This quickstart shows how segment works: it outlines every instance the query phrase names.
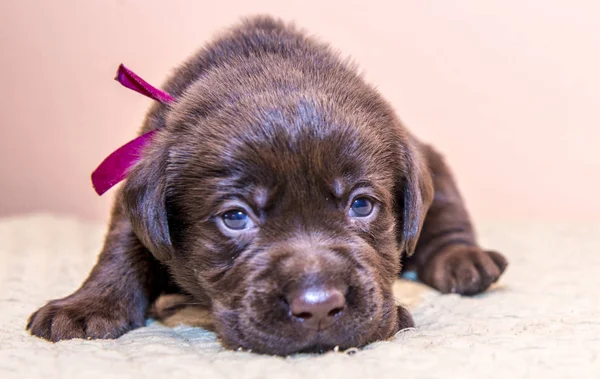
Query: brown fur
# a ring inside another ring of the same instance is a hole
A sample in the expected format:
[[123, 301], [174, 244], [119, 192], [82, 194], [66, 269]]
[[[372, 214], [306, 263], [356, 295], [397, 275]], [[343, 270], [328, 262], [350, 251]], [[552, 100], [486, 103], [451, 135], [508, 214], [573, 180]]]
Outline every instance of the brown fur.
[[[388, 103], [356, 73], [356, 69], [333, 53], [329, 47], [276, 20], [264, 17], [248, 20], [219, 37], [181, 66], [163, 88], [177, 99], [172, 105], [156, 104], [149, 112], [142, 131], [160, 130], [119, 191], [104, 248], [94, 269], [78, 291], [66, 298], [50, 302], [32, 315], [27, 326], [33, 334], [54, 341], [73, 338], [113, 338], [142, 325], [153, 303], [161, 293], [173, 293], [210, 308], [217, 332], [226, 346], [283, 355], [295, 352], [359, 346], [384, 338], [413, 323], [407, 311], [395, 305], [391, 286], [401, 270], [401, 253], [413, 254], [406, 263], [415, 268], [424, 282], [442, 291], [471, 295], [485, 290], [503, 271], [507, 263], [501, 255], [483, 250], [477, 246], [470, 221], [449, 171], [438, 154], [409, 135]], [[291, 319], [284, 294], [307, 283], [314, 285], [335, 285], [346, 290], [346, 307], [341, 318], [326, 330], [310, 331]], [[223, 232], [216, 221], [230, 201], [244, 204], [259, 226], [234, 237]], [[348, 209], [355, 189], [375, 200], [374, 215], [363, 218], [348, 217]]]

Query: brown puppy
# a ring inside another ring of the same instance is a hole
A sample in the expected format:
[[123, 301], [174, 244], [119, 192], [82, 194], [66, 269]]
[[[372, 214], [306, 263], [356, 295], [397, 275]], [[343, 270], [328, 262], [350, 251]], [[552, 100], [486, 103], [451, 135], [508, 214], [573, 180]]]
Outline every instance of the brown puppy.
[[407, 311], [395, 305], [391, 286], [401, 270], [401, 256], [404, 252], [422, 281], [441, 291], [471, 295], [486, 290], [501, 274], [507, 265], [502, 255], [478, 247], [469, 218], [447, 166], [433, 149], [418, 142], [405, 130], [388, 103], [358, 75], [354, 67], [337, 56], [327, 46], [307, 37], [290, 26], [269, 18], [254, 18], [230, 30], [183, 64], [163, 88], [177, 99], [172, 105], [156, 104], [149, 112], [142, 131], [160, 130], [119, 191], [104, 248], [88, 279], [72, 296], [50, 302], [32, 315], [27, 326], [33, 334], [54, 341], [73, 338], [114, 338], [143, 324], [151, 305], [161, 293], [178, 293], [211, 309], [218, 334], [228, 347], [282, 355], [298, 352], [358, 346], [389, 337], [413, 322]]

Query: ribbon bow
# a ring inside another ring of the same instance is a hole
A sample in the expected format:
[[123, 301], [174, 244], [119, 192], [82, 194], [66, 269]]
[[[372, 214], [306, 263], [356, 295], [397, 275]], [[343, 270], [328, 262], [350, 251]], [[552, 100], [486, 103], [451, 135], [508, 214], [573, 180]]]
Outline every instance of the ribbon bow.
[[[92, 174], [91, 177], [93, 187], [98, 195], [103, 194], [126, 177], [131, 167], [141, 158], [141, 154], [143, 150], [152, 140], [157, 130], [153, 130], [139, 136], [131, 141], [120, 147], [104, 159]], [[118, 68], [115, 80], [125, 87], [135, 91], [161, 103], [166, 104], [176, 101], [173, 96], [154, 87], [141, 78], [122, 64]]]

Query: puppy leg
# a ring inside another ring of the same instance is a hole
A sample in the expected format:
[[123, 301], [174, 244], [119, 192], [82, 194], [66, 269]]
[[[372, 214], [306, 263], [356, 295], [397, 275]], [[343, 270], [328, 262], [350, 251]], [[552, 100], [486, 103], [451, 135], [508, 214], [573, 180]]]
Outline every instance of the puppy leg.
[[412, 265], [416, 267], [420, 280], [444, 293], [457, 293], [465, 295], [473, 295], [483, 292], [500, 277], [507, 265], [506, 259], [497, 252], [485, 250], [478, 246], [473, 228], [469, 216], [451, 173], [440, 154], [428, 146], [423, 146], [422, 150], [432, 174], [435, 192], [434, 199], [426, 217], [420, 237], [414, 255], [406, 260], [407, 266]]
[[151, 301], [157, 296], [164, 284], [168, 280], [164, 270], [153, 257], [140, 243], [132, 231], [129, 223], [117, 204], [113, 212], [110, 226], [103, 249], [94, 268], [81, 287], [73, 294], [64, 298], [51, 301], [30, 316], [27, 327], [34, 335], [53, 341], [76, 338], [115, 338], [132, 329], [144, 325], [145, 316]]

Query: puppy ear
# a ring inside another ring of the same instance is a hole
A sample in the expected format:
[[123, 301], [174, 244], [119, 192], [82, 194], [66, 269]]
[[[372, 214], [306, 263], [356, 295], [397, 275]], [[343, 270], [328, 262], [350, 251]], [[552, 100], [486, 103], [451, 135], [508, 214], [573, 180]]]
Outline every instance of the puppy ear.
[[403, 192], [403, 214], [402, 223], [403, 227], [402, 238], [402, 248], [408, 256], [412, 255], [416, 247], [427, 212], [433, 200], [434, 190], [431, 175], [425, 160], [421, 155], [418, 149], [418, 143], [414, 140], [407, 144], [405, 154], [406, 170], [403, 179], [403, 186], [400, 187]]
[[165, 202], [166, 186], [167, 148], [161, 135], [157, 133], [154, 139], [144, 150], [142, 157], [130, 171], [122, 191], [123, 208], [128, 216], [134, 232], [144, 246], [160, 261], [168, 261], [172, 256], [173, 250], [170, 236]]

